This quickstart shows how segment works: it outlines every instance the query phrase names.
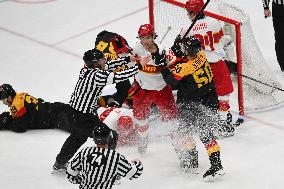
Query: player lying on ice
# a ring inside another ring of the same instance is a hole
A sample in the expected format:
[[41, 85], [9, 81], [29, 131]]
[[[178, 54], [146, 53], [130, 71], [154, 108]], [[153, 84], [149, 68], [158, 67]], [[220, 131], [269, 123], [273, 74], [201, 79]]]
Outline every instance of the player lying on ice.
[[65, 110], [67, 109], [67, 105], [63, 103], [58, 102], [50, 103], [52, 102], [47, 102], [42, 99], [33, 97], [27, 93], [16, 93], [12, 86], [8, 84], [2, 84], [0, 87], [0, 99], [3, 103], [9, 107], [10, 112], [3, 112], [0, 116], [0, 129], [6, 130], [10, 130], [15, 132], [20, 133], [24, 132], [30, 129], [52, 129], [56, 128], [67, 131], [71, 129], [66, 116]]
[[133, 116], [133, 110], [131, 109], [126, 108], [122, 107], [121, 108], [111, 107], [99, 107], [97, 111], [100, 121], [104, 123], [111, 129], [117, 131], [118, 135], [118, 139], [117, 144], [118, 146], [127, 145], [135, 145], [138, 143], [139, 139], [139, 135], [137, 131], [135, 118]]
[[[5, 130], [10, 130], [19, 133], [21, 133], [31, 129], [52, 129], [56, 128], [70, 132], [72, 128], [70, 117], [68, 113], [68, 105], [58, 102], [52, 103], [46, 102], [41, 99], [36, 98], [26, 93], [16, 93], [12, 86], [8, 84], [4, 84], [0, 86], [0, 100], [6, 105], [10, 108], [10, 112], [3, 112], [0, 116], [0, 129]], [[136, 144], [138, 139], [134, 121], [132, 114], [132, 109], [109, 107], [100, 107], [97, 111], [101, 121], [108, 125], [111, 129], [116, 130], [119, 134], [118, 145], [130, 144]]]

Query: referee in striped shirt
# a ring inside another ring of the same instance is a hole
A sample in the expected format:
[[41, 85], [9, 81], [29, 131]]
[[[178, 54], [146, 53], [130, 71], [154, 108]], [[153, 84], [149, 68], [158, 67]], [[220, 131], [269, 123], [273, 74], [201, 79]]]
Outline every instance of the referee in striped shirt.
[[[273, 23], [275, 34], [275, 49], [278, 62], [280, 66], [282, 72], [284, 73], [284, 52], [283, 54], [284, 48], [284, 0], [272, 0], [272, 13]], [[271, 12], [269, 8], [269, 6], [270, 0], [261, 0], [263, 1], [264, 13], [265, 18], [269, 17], [271, 16]]]
[[97, 127], [93, 129], [93, 137], [94, 141], [97, 146], [83, 148], [68, 164], [67, 171], [67, 177], [71, 183], [75, 184], [79, 184], [79, 189], [111, 189], [117, 177], [125, 177], [131, 180], [137, 178], [141, 175], [143, 170], [143, 166], [141, 162], [137, 159], [130, 161], [126, 160], [124, 156], [114, 150], [108, 149], [108, 145], [110, 137], [110, 129], [106, 125], [102, 125]]
[[[106, 64], [106, 60], [103, 53], [95, 48], [84, 53], [83, 59], [85, 63], [85, 67], [81, 69], [79, 77], [74, 91], [71, 96], [69, 113], [72, 120], [73, 128], [69, 136], [64, 143], [59, 153], [56, 158], [56, 161], [53, 167], [53, 173], [66, 170], [66, 164], [69, 160], [83, 144], [87, 141], [88, 137], [92, 137], [92, 131], [94, 127], [100, 126], [103, 122], [100, 122], [96, 112], [97, 109], [98, 99], [104, 87], [108, 84], [117, 83], [125, 80], [137, 73], [141, 65], [133, 62], [141, 60], [139, 58], [132, 55], [124, 58], [110, 61]], [[113, 137], [110, 141], [110, 147], [115, 149], [117, 136], [116, 131], [113, 131]], [[129, 68], [119, 72], [113, 72], [117, 67], [124, 65], [130, 66]]]

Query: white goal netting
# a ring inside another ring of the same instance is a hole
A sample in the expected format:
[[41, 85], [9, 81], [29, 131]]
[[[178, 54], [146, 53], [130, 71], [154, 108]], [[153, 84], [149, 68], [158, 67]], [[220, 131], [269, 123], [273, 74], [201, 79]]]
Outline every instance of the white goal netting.
[[[239, 101], [239, 103], [243, 103], [244, 107], [244, 111], [248, 112], [252, 111], [261, 110], [277, 107], [284, 101], [284, 91], [278, 90], [283, 88], [267, 64], [255, 40], [251, 27], [249, 17], [244, 11], [237, 7], [219, 0], [211, 0], [208, 6], [205, 10], [224, 17], [232, 19], [241, 23], [241, 46], [242, 68], [242, 75], [243, 101]], [[154, 0], [154, 6], [153, 11], [154, 23], [156, 31], [161, 38], [170, 25], [171, 29], [161, 43], [168, 47], [172, 46], [174, 40], [182, 28], [188, 28], [190, 24], [186, 12], [183, 8], [167, 2], [159, 0]], [[236, 42], [236, 37], [235, 26], [227, 23], [225, 24], [230, 26], [226, 28], [229, 32], [232, 39]], [[235, 86], [235, 91], [238, 92], [237, 86]], [[177, 1], [183, 3], [186, 1]]]

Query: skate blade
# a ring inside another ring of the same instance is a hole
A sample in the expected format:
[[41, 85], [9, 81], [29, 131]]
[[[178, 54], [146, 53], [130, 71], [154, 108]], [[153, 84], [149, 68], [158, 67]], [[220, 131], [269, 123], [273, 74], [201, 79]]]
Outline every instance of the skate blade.
[[57, 170], [52, 170], [51, 174], [54, 175], [65, 175], [66, 174], [66, 170], [64, 169], [61, 169]]
[[218, 135], [217, 138], [218, 139], [222, 139], [234, 136], [234, 132], [220, 132], [216, 135]]
[[212, 182], [221, 177], [226, 173], [222, 170], [217, 171], [214, 175], [210, 175], [202, 179], [206, 182]]

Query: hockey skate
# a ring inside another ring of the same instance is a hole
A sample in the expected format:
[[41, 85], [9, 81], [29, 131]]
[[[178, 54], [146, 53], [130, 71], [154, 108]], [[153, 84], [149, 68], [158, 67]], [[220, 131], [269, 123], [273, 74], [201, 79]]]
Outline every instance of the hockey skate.
[[224, 175], [226, 173], [223, 170], [223, 169], [220, 158], [220, 152], [218, 151], [219, 152], [214, 152], [209, 156], [210, 164], [211, 162], [211, 167], [207, 170], [203, 176], [203, 180], [206, 182], [213, 181], [218, 178]]
[[209, 170], [207, 170], [205, 174], [203, 176], [203, 180], [206, 182], [214, 181], [216, 179], [224, 175], [226, 173], [223, 170], [222, 166], [211, 166]]
[[221, 127], [218, 129], [218, 133], [219, 137], [217, 138], [223, 138], [233, 136], [234, 134], [235, 129], [233, 123], [232, 125], [232, 120], [233, 118], [231, 113], [228, 113], [227, 115], [227, 119], [225, 120], [221, 120], [219, 126]]
[[221, 138], [230, 137], [234, 135], [234, 133], [235, 129], [231, 122], [230, 122], [227, 120], [221, 120], [219, 125], [220, 129], [219, 127], [218, 132], [219, 137], [217, 138]]
[[53, 170], [52, 170], [51, 174], [66, 174], [67, 166], [67, 164], [60, 164], [56, 161], [53, 166]]

